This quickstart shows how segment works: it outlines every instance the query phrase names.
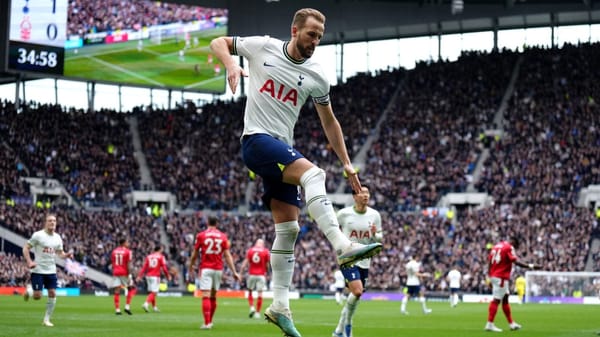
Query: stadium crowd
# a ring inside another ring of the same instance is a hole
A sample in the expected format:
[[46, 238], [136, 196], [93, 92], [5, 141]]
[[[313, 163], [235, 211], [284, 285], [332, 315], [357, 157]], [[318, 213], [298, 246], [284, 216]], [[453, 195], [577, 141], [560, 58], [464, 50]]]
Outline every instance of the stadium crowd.
[[210, 8], [165, 2], [161, 2], [146, 0], [141, 1], [125, 0], [78, 0], [69, 2], [67, 36], [78, 35], [82, 37], [87, 33], [108, 32], [125, 29], [132, 29], [139, 30], [144, 27], [179, 22], [188, 22], [207, 19], [216, 16], [227, 16], [227, 9]]
[[[399, 290], [404, 284], [404, 265], [412, 254], [419, 253], [425, 269], [434, 276], [423, 283], [430, 291], [443, 289], [443, 276], [455, 262], [463, 271], [465, 292], [489, 293], [486, 278], [488, 248], [507, 234], [519, 232], [526, 241], [520, 256], [543, 266], [545, 270], [568, 271], [583, 270], [590, 252], [590, 242], [599, 220], [590, 209], [575, 207], [577, 192], [585, 186], [599, 183], [600, 133], [598, 126], [598, 107], [594, 99], [600, 96], [597, 82], [600, 47], [596, 45], [568, 46], [561, 50], [531, 49], [521, 54], [506, 52], [487, 54], [467, 53], [456, 62], [421, 63], [412, 71], [382, 71], [375, 76], [361, 75], [331, 90], [335, 108], [345, 131], [350, 154], [354, 157], [371, 134], [377, 137], [368, 152], [361, 178], [373, 191], [373, 207], [381, 211], [385, 236], [383, 253], [373, 259], [370, 289]], [[105, 272], [109, 271], [109, 255], [118, 234], [129, 234], [138, 261], [158, 241], [167, 243], [166, 255], [171, 262], [185, 268], [196, 233], [205, 227], [206, 215], [202, 210], [219, 212], [221, 229], [232, 239], [232, 255], [240, 264], [246, 249], [259, 237], [271, 244], [273, 237], [270, 215], [257, 211], [261, 206], [256, 190], [249, 200], [251, 213], [237, 213], [237, 206], [244, 202], [250, 178], [239, 157], [242, 102], [217, 102], [200, 107], [120, 115], [106, 110], [87, 114], [54, 106], [31, 104], [20, 114], [5, 101], [0, 111], [1, 139], [11, 152], [1, 159], [3, 198], [29, 194], [19, 177], [28, 175], [59, 179], [83, 205], [93, 200], [122, 207], [99, 211], [58, 208], [58, 232], [63, 234], [67, 248], [75, 250], [78, 261]], [[303, 215], [296, 253], [297, 259], [294, 286], [299, 289], [328, 290], [332, 281], [330, 271], [335, 267], [334, 254], [310, 219]], [[134, 160], [127, 117], [139, 118], [142, 145], [156, 188], [173, 192], [185, 212], [167, 213], [161, 219], [125, 205], [124, 194], [139, 186], [139, 168]], [[335, 191], [343, 181], [340, 169], [318, 130], [318, 118], [305, 118], [298, 130], [297, 148], [328, 170], [328, 191]], [[454, 218], [417, 212], [422, 208], [435, 205], [443, 193], [465, 191], [469, 183], [493, 196], [495, 204], [487, 208], [461, 207]], [[42, 211], [24, 203], [1, 204], [0, 223], [27, 238], [39, 225]], [[501, 126], [493, 122], [518, 58], [522, 67]], [[491, 156], [484, 164], [482, 179], [473, 181], [474, 166], [484, 148], [489, 148]], [[379, 134], [374, 134], [377, 122], [387, 106], [391, 107]], [[482, 135], [486, 129], [501, 129], [503, 136], [491, 140]], [[226, 271], [224, 287], [241, 288]], [[400, 84], [399, 96], [392, 101], [394, 88]], [[172, 271], [186, 276], [186, 269]]]

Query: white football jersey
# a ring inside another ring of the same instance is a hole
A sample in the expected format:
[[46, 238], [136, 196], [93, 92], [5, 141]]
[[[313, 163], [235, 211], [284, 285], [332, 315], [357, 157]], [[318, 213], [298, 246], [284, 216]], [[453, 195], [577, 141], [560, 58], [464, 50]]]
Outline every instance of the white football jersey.
[[452, 288], [460, 288], [461, 274], [457, 269], [453, 269], [448, 273], [449, 287]]
[[244, 126], [243, 135], [262, 133], [268, 134], [283, 141], [289, 145], [293, 146], [293, 132], [301, 108], [310, 95], [316, 104], [329, 105], [329, 82], [320, 65], [309, 58], [301, 61], [295, 60], [286, 52], [289, 41], [284, 41], [266, 36], [253, 36], [251, 37], [233, 37], [233, 54], [245, 57], [248, 61], [249, 70], [247, 100], [244, 115]]
[[407, 274], [407, 281], [406, 285], [412, 286], [416, 286], [420, 285], [420, 280], [418, 276], [416, 274], [420, 272], [421, 267], [421, 263], [413, 259], [411, 259], [405, 266]]
[[[374, 236], [373, 236], [370, 229], [371, 225], [375, 224], [377, 233], [381, 236], [382, 229], [380, 213], [372, 208], [368, 207], [364, 213], [359, 213], [355, 211], [354, 206], [350, 206], [342, 209], [337, 212], [337, 218], [343, 233], [347, 237], [352, 241], [364, 244], [368, 244], [381, 241]], [[371, 259], [371, 258], [357, 261], [356, 265], [362, 268], [369, 268]]]
[[34, 258], [36, 265], [31, 271], [40, 274], [56, 274], [56, 265], [55, 256], [57, 252], [63, 252], [63, 242], [61, 236], [55, 232], [51, 235], [44, 230], [41, 230], [34, 233], [27, 243], [33, 248]]

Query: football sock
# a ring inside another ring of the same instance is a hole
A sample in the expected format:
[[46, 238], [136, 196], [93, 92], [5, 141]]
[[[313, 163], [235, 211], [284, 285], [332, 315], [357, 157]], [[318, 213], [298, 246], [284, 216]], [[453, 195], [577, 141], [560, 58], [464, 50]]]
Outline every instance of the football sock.
[[426, 300], [424, 296], [420, 296], [422, 297], [419, 297], [419, 302], [421, 302], [423, 312], [424, 311], [428, 310], [427, 309], [426, 304]]
[[210, 317], [210, 321], [212, 324], [212, 320], [217, 307], [217, 302], [216, 297], [210, 297], [211, 309]]
[[499, 301], [495, 299], [490, 302], [488, 310], [488, 322], [493, 322], [495, 318], [496, 313], [497, 313]]
[[273, 298], [273, 305], [276, 310], [279, 309], [289, 308], [289, 287], [291, 283], [295, 264], [294, 251], [295, 242], [299, 231], [298, 221], [287, 222], [275, 224], [276, 235], [272, 246], [271, 255], [272, 280]]
[[342, 309], [338, 323], [338, 324], [336, 327], [335, 332], [339, 334], [340, 333], [343, 331], [347, 321], [347, 315], [348, 313], [347, 302], [343, 307]]
[[113, 298], [114, 302], [114, 305], [116, 309], [119, 309], [120, 307], [120, 294], [116, 293], [115, 293]]
[[408, 296], [404, 296], [401, 303], [401, 311], [406, 311], [406, 307], [408, 299]]
[[263, 300], [262, 297], [258, 297], [257, 300], [256, 311], [259, 312], [261, 311], [262, 305]]
[[253, 307], [253, 294], [252, 290], [249, 290], [248, 295], [248, 303], [251, 308]]
[[133, 297], [136, 293], [136, 288], [132, 287], [133, 288], [129, 289], [126, 299], [126, 306], [128, 309], [129, 304], [130, 304]]
[[319, 228], [325, 235], [339, 256], [342, 250], [350, 245], [350, 241], [340, 230], [335, 211], [330, 200], [326, 197], [325, 178], [325, 171], [317, 167], [312, 167], [301, 176], [300, 182], [305, 191], [305, 199], [307, 204], [307, 208], [310, 215], [317, 223]]
[[211, 313], [212, 311], [211, 306], [211, 302], [209, 297], [202, 297], [202, 310], [205, 324], [207, 325], [211, 323]]
[[48, 298], [48, 301], [46, 305], [46, 309], [45, 316], [44, 320], [49, 320], [51, 317], [53, 313], [55, 306], [56, 302], [56, 298], [55, 297], [53, 298]]
[[513, 317], [512, 319], [511, 309], [510, 305], [508, 301], [503, 301], [502, 304], [502, 309], [506, 317], [509, 324], [512, 323], [513, 323]]
[[352, 324], [352, 319], [358, 305], [360, 297], [356, 297], [354, 294], [350, 293], [348, 296], [347, 303], [346, 301], [345, 307], [346, 305], [348, 309], [347, 311], [346, 324]]

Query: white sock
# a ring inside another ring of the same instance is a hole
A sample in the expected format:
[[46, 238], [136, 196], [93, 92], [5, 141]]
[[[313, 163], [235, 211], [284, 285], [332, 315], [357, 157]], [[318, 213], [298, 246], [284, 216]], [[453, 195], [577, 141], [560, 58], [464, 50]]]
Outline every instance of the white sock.
[[401, 303], [401, 311], [406, 311], [406, 307], [408, 299], [408, 296], [404, 296]]
[[348, 311], [347, 304], [345, 304], [342, 309], [338, 323], [338, 324], [336, 327], [335, 332], [338, 333], [338, 334], [343, 332], [347, 321], [347, 315]]
[[297, 221], [280, 223], [275, 225], [276, 234], [271, 251], [271, 258], [273, 298], [273, 306], [277, 309], [282, 309], [289, 308], [289, 287], [291, 283], [295, 264], [294, 251], [294, 246], [299, 230], [299, 226]]
[[426, 305], [426, 301], [425, 297], [420, 297], [419, 300], [421, 303], [423, 311], [426, 311], [427, 309]]
[[346, 305], [348, 308], [346, 320], [346, 324], [352, 324], [352, 319], [358, 305], [359, 301], [360, 298], [355, 296], [352, 292], [348, 296], [348, 301], [347, 299]]
[[325, 235], [339, 256], [342, 250], [350, 245], [350, 241], [340, 230], [335, 211], [330, 200], [327, 198], [325, 184], [325, 171], [317, 167], [313, 167], [301, 175], [300, 182], [305, 191], [305, 198], [309, 214], [317, 223], [319, 228]]
[[46, 321], [50, 320], [54, 310], [56, 302], [56, 298], [55, 297], [53, 298], [48, 298], [48, 301], [46, 305], [46, 310], [44, 320]]

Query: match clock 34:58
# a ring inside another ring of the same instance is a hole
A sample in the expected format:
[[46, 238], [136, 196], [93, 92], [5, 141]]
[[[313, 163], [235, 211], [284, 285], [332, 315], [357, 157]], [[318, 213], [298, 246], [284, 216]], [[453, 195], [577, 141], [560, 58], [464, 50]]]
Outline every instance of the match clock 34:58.
[[65, 49], [46, 45], [38, 45], [34, 44], [11, 41], [9, 48], [9, 55], [8, 59], [9, 63], [9, 68], [17, 70], [37, 72], [60, 75], [63, 75], [64, 61], [64, 50]]

